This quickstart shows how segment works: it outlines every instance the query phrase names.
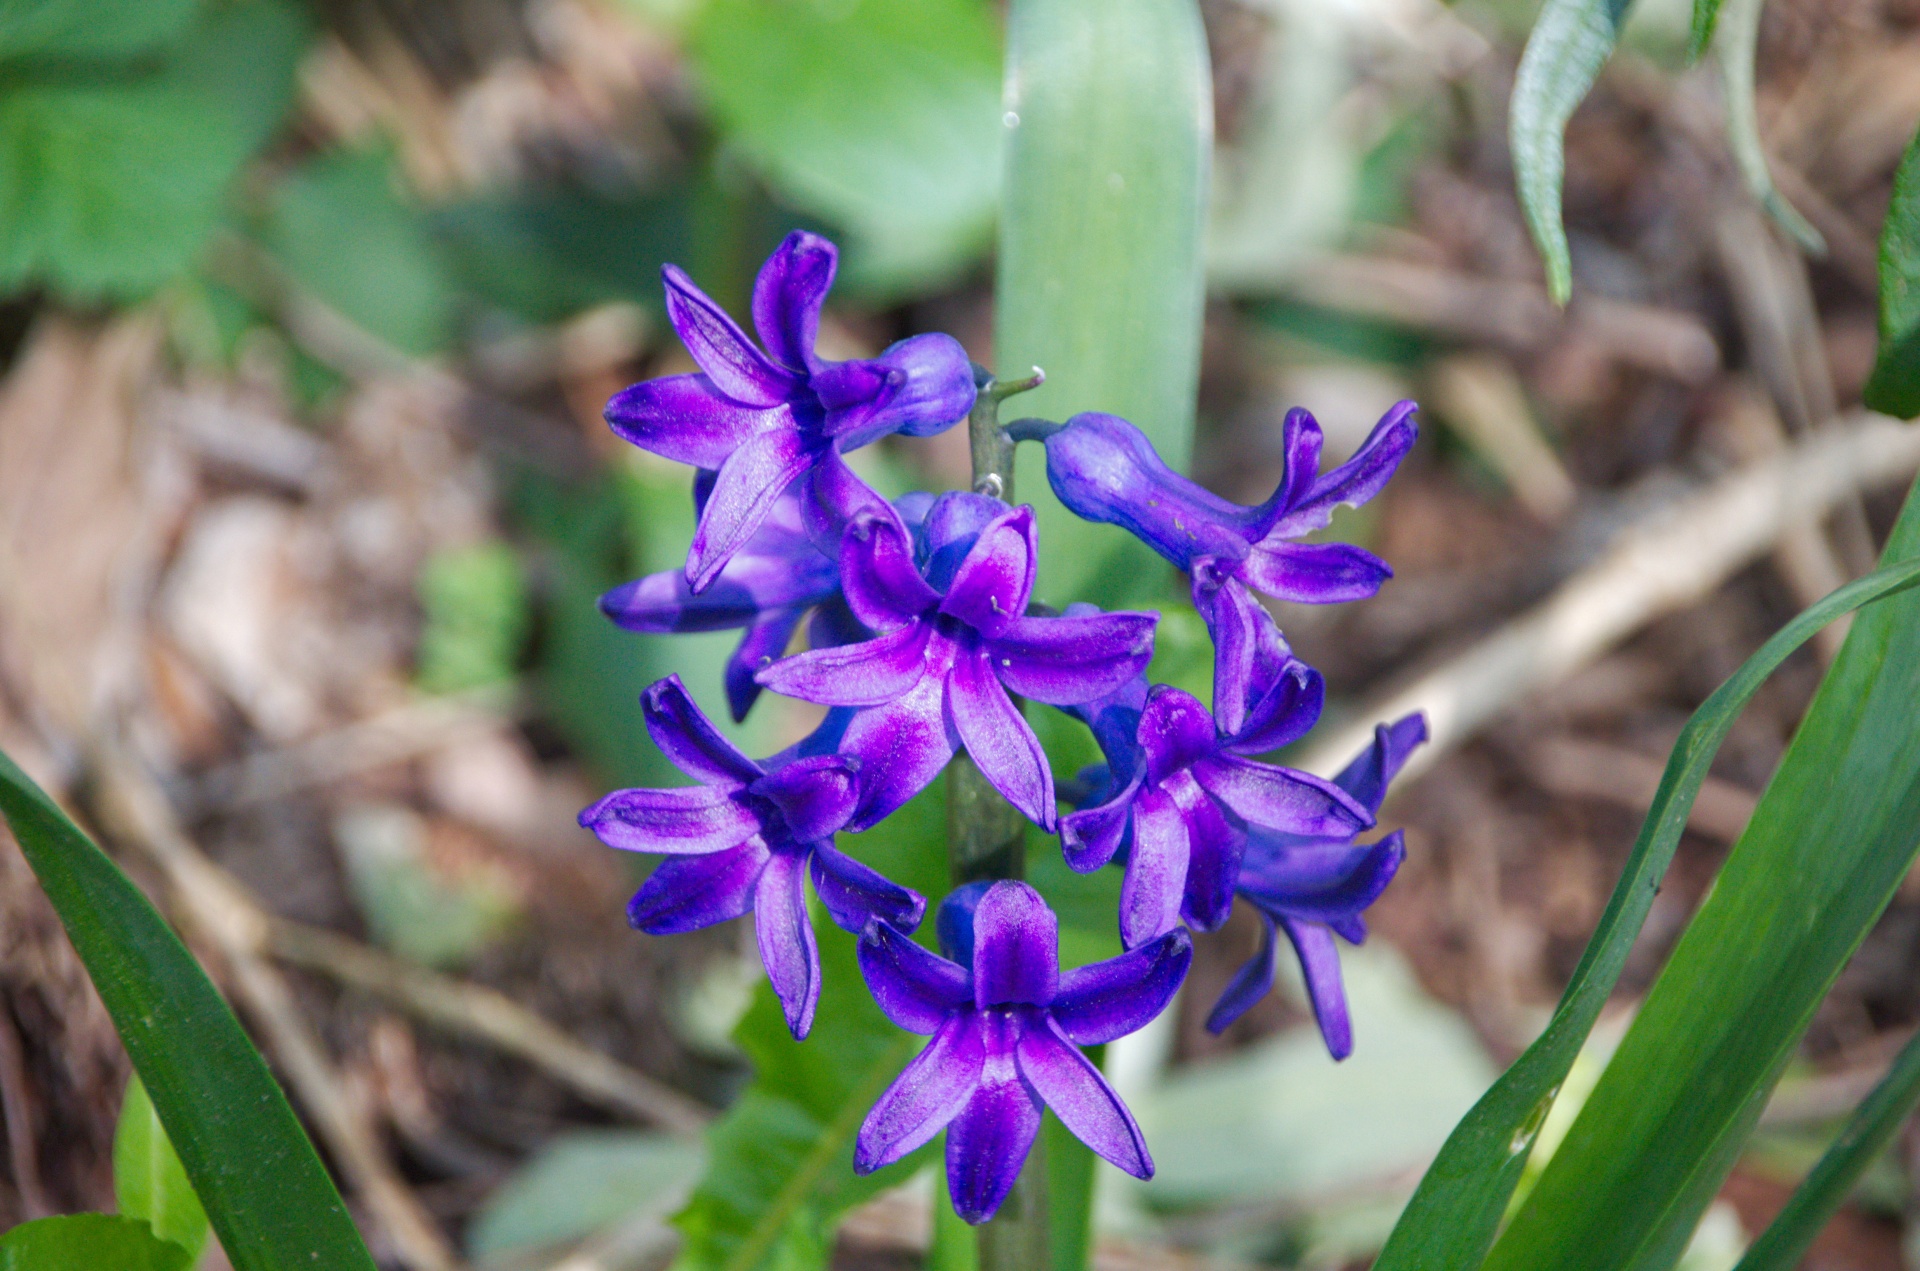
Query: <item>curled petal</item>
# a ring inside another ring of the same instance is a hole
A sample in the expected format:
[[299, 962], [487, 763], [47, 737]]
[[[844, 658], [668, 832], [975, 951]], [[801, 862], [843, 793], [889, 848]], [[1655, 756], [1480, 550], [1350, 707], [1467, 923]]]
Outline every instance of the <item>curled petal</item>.
[[762, 267], [757, 277], [752, 300], [752, 314], [755, 328], [768, 353], [787, 368], [802, 372], [818, 364], [814, 353], [820, 312], [833, 282], [837, 264], [837, 249], [828, 239], [798, 229], [787, 236]]
[[1272, 496], [1257, 509], [1255, 537], [1260, 537], [1275, 522], [1307, 498], [1318, 476], [1324, 434], [1310, 412], [1297, 407], [1287, 411], [1282, 428], [1282, 445], [1285, 467], [1282, 479]]
[[922, 577], [915, 561], [911, 534], [890, 507], [884, 514], [868, 514], [858, 517], [848, 526], [841, 551], [840, 573], [847, 603], [858, 620], [876, 631], [891, 630], [913, 621], [937, 605], [941, 599]]
[[614, 432], [625, 441], [660, 457], [706, 469], [718, 468], [730, 454], [756, 436], [791, 420], [784, 406], [745, 405], [721, 393], [706, 375], [679, 375], [643, 381], [620, 391], [609, 402], [603, 415]]
[[1253, 547], [1238, 568], [1238, 575], [1256, 590], [1279, 599], [1316, 604], [1334, 603], [1370, 598], [1392, 574], [1392, 569], [1375, 555], [1346, 543], [1278, 543]]
[[1308, 846], [1281, 852], [1279, 860], [1256, 872], [1258, 876], [1242, 879], [1243, 889], [1256, 904], [1301, 920], [1337, 924], [1355, 919], [1381, 896], [1405, 859], [1404, 834], [1397, 830], [1368, 847], [1354, 849], [1327, 859], [1327, 866], [1317, 877], [1305, 870], [1293, 871], [1286, 869], [1290, 856], [1319, 856], [1315, 848]]
[[1283, 917], [1278, 922], [1290, 939], [1299, 959], [1313, 1012], [1330, 1054], [1337, 1061], [1351, 1055], [1353, 1043], [1351, 1025], [1333, 933], [1321, 924]]
[[1336, 505], [1362, 505], [1382, 490], [1416, 440], [1418, 431], [1414, 418], [1418, 407], [1413, 401], [1402, 401], [1388, 411], [1354, 455], [1345, 463], [1316, 478], [1306, 495], [1283, 511], [1267, 516], [1256, 531], [1262, 542], [1295, 537], [1326, 526]]
[[882, 1012], [897, 1026], [911, 1032], [929, 1035], [939, 1030], [955, 1013], [971, 1006], [973, 997], [970, 976], [966, 968], [926, 950], [883, 922], [874, 922], [866, 929], [857, 951], [863, 977]]
[[1373, 815], [1331, 782], [1314, 775], [1221, 753], [1197, 764], [1191, 770], [1199, 784], [1241, 818], [1254, 825], [1288, 833], [1314, 837], [1350, 836], [1373, 825]]
[[1120, 612], [1095, 616], [1017, 617], [1004, 624], [990, 642], [996, 675], [1015, 693], [1054, 705], [1079, 705], [1107, 697], [1139, 679], [1151, 659], [1157, 614]]
[[707, 787], [687, 787], [670, 789], [630, 789], [614, 791], [581, 812], [578, 822], [610, 847], [626, 850], [671, 854], [705, 854], [729, 849], [760, 833], [759, 817], [725, 790]]
[[1185, 820], [1169, 798], [1158, 790], [1150, 790], [1136, 802], [1133, 820], [1133, 839], [1122, 889], [1119, 925], [1122, 944], [1131, 949], [1177, 928], [1189, 858], [1189, 843]]
[[713, 490], [700, 514], [686, 564], [686, 576], [695, 592], [703, 591], [715, 581], [735, 553], [743, 547], [773, 509], [790, 483], [816, 461], [818, 452], [805, 444], [795, 428], [778, 428], [759, 434], [722, 462]]
[[939, 678], [928, 676], [906, 694], [885, 705], [859, 711], [847, 725], [839, 745], [845, 753], [861, 758], [860, 807], [848, 829], [858, 831], [878, 823], [928, 786], [944, 768], [959, 746], [958, 735], [947, 720], [944, 704], [945, 686]]
[[1067, 1129], [1101, 1157], [1135, 1178], [1151, 1178], [1154, 1168], [1142, 1132], [1122, 1101], [1098, 1070], [1058, 1029], [1052, 1020], [1042, 1019], [1023, 1029], [1016, 1050], [1020, 1072]]
[[1206, 1027], [1212, 1034], [1219, 1035], [1271, 990], [1274, 977], [1277, 936], [1273, 918], [1263, 910], [1257, 910], [1263, 928], [1262, 943], [1256, 954], [1241, 966], [1207, 1018]]
[[883, 497], [856, 474], [839, 453], [830, 446], [818, 452], [816, 465], [802, 485], [801, 512], [805, 532], [817, 550], [837, 563], [847, 527], [861, 515], [889, 516], [894, 511]]
[[1213, 698], [1219, 730], [1228, 737], [1241, 731], [1245, 724], [1247, 707], [1255, 696], [1266, 652], [1276, 646], [1285, 647], [1276, 623], [1237, 577], [1223, 576], [1214, 568], [1217, 562], [1207, 560], [1195, 562], [1191, 599], [1206, 625], [1215, 649]]
[[1333, 780], [1370, 812], [1377, 813], [1384, 799], [1387, 787], [1414, 750], [1429, 738], [1424, 713], [1414, 712], [1389, 725], [1376, 725], [1375, 741]]
[[1192, 940], [1184, 930], [1176, 930], [1119, 956], [1063, 973], [1050, 1013], [1066, 1038], [1078, 1045], [1104, 1044], [1139, 1030], [1162, 1012], [1182, 983], [1192, 961]]
[[822, 841], [813, 845], [812, 872], [815, 890], [834, 922], [843, 929], [856, 932], [865, 930], [869, 923], [877, 919], [892, 929], [910, 932], [917, 928], [925, 912], [926, 902], [918, 893], [892, 882], [873, 869]]
[[1035, 889], [1019, 881], [999, 881], [988, 888], [974, 912], [973, 984], [976, 1005], [983, 1010], [995, 1006], [1026, 1004], [1044, 1007], [1050, 1004], [1058, 988], [1058, 921]]
[[1140, 721], [1138, 739], [1146, 757], [1146, 774], [1149, 784], [1159, 784], [1212, 754], [1217, 746], [1214, 716], [1194, 696], [1167, 685], [1158, 685], [1151, 689]]
[[919, 684], [926, 670], [926, 651], [933, 631], [930, 625], [916, 623], [864, 642], [796, 654], [761, 670], [756, 677], [762, 685], [783, 695], [827, 705], [868, 706], [885, 704], [902, 696]]
[[723, 679], [731, 716], [738, 723], [744, 720], [762, 690], [755, 677], [759, 671], [772, 664], [785, 652], [805, 611], [801, 609], [771, 610], [755, 619], [748, 627], [726, 664]]
[[729, 850], [702, 855], [673, 857], [662, 861], [628, 904], [628, 920], [633, 927], [654, 935], [682, 934], [741, 916], [753, 908], [756, 887], [769, 852], [757, 837]]
[[754, 905], [757, 944], [771, 984], [778, 997], [791, 1032], [795, 1039], [804, 1039], [810, 1031], [820, 991], [819, 956], [804, 896], [805, 857], [797, 852], [776, 852], [769, 856], [757, 886]]
[[1138, 774], [1106, 803], [1069, 813], [1060, 823], [1063, 854], [1069, 867], [1078, 872], [1091, 872], [1109, 863], [1123, 844], [1131, 825], [1132, 809], [1142, 787], [1142, 776]]
[[977, 1017], [963, 1012], [950, 1018], [880, 1097], [864, 1121], [856, 1139], [854, 1165], [856, 1173], [867, 1174], [901, 1158], [927, 1142], [965, 1109], [978, 1088], [986, 1056]]
[[955, 573], [986, 527], [1009, 510], [1007, 504], [999, 499], [969, 491], [951, 491], [940, 495], [931, 502], [919, 526], [918, 539], [926, 564], [926, 576], [931, 585], [943, 592], [952, 586]]
[[1218, 928], [1228, 917], [1246, 843], [1246, 832], [1223, 815], [1214, 802], [1191, 784], [1192, 778], [1184, 773], [1180, 780], [1182, 798], [1175, 799], [1188, 830], [1189, 860], [1182, 901], [1182, 916], [1193, 929], [1206, 932]]
[[1253, 687], [1258, 695], [1250, 705], [1243, 723], [1227, 744], [1227, 749], [1250, 756], [1272, 751], [1289, 744], [1307, 733], [1317, 721], [1324, 705], [1325, 691], [1324, 679], [1317, 671], [1296, 659], [1289, 659], [1263, 686], [1257, 680]]
[[651, 684], [642, 695], [643, 717], [650, 737], [677, 769], [707, 785], [724, 790], [736, 790], [758, 779], [764, 770], [723, 737], [690, 696], [676, 673]]
[[766, 774], [747, 788], [750, 794], [774, 803], [794, 841], [803, 843], [827, 839], [844, 827], [855, 806], [857, 794], [856, 781], [859, 760], [842, 755], [828, 755], [796, 759]]
[[838, 440], [840, 449], [850, 450], [895, 432], [918, 437], [939, 433], [968, 415], [976, 396], [971, 363], [961, 345], [949, 335], [923, 334], [895, 343], [874, 359], [817, 366], [811, 382], [827, 412], [825, 431]]
[[800, 375], [775, 363], [753, 344], [725, 312], [704, 294], [678, 266], [666, 265], [662, 271], [666, 289], [666, 307], [669, 320], [694, 359], [722, 394], [744, 405], [767, 407], [789, 401], [803, 387]]
[[978, 1085], [960, 1113], [949, 1123], [946, 1151], [949, 1191], [957, 1215], [975, 1225], [993, 1216], [1014, 1184], [1037, 1136], [1041, 1123], [1041, 1104], [1018, 1073], [1011, 1046], [1000, 1052], [989, 1038], [986, 1061]]
[[1033, 509], [1024, 505], [1001, 514], [983, 529], [957, 568], [939, 609], [988, 636], [996, 634], [1014, 619], [1023, 615], [1033, 588], [1037, 566]]
[[984, 777], [1024, 816], [1051, 831], [1057, 816], [1052, 779], [1046, 756], [1031, 728], [992, 673], [985, 649], [963, 649], [956, 659], [947, 682], [947, 709], [959, 739]]
[[1075, 416], [1045, 442], [1049, 483], [1061, 502], [1082, 519], [1122, 526], [1181, 569], [1188, 569], [1196, 558], [1211, 556], [1236, 561], [1247, 549], [1253, 512], [1213, 494], [1167, 467], [1143, 432], [1118, 416], [1088, 413]]

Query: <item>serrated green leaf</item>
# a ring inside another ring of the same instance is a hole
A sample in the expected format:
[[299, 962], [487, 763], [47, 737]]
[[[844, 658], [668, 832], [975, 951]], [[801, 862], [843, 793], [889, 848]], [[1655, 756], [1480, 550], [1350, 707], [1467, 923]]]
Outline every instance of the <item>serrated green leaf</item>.
[[210, 1231], [207, 1216], [137, 1074], [129, 1078], [114, 1141], [113, 1157], [115, 1193], [121, 1215], [145, 1221], [157, 1237], [179, 1246], [187, 1253], [189, 1263], [198, 1258]]
[[[1038, 364], [1049, 377], [1043, 388], [1007, 401], [1002, 417], [1037, 415], [1057, 419], [1092, 409], [1120, 414], [1144, 430], [1169, 465], [1184, 469], [1191, 453], [1204, 285], [1202, 248], [1211, 150], [1212, 93], [1205, 40], [1197, 8], [1185, 0], [1014, 0], [1009, 15], [1005, 100], [1009, 145], [996, 279], [995, 370], [1010, 381]], [[1112, 607], [1146, 593], [1157, 600], [1170, 573], [1141, 544], [1117, 528], [1079, 522], [1051, 496], [1038, 447], [1025, 446], [1018, 462], [1017, 495], [1036, 506], [1041, 549], [1037, 598], [1059, 606], [1082, 599]]]
[[1510, 108], [1510, 142], [1520, 203], [1546, 270], [1548, 290], [1556, 302], [1564, 304], [1571, 294], [1571, 259], [1562, 213], [1566, 126], [1576, 107], [1588, 93], [1615, 45], [1632, 0], [1545, 0], [1517, 70]]
[[708, 99], [729, 140], [783, 198], [850, 233], [848, 282], [887, 292], [923, 286], [952, 276], [985, 251], [990, 241], [1000, 176], [1000, 49], [990, 10], [978, 0], [708, 0], [694, 22], [689, 47]]
[[1760, 19], [1765, 0], [1734, 0], [1720, 24], [1716, 42], [1726, 112], [1729, 146], [1747, 188], [1773, 219], [1810, 253], [1824, 256], [1827, 246], [1820, 232], [1783, 197], [1774, 184], [1759, 133], [1755, 88], [1756, 56]]
[[142, 893], [8, 757], [0, 753], [0, 812], [56, 911], [110, 1015], [235, 1271], [290, 1271], [324, 1265], [330, 1271], [374, 1271], [373, 1263], [315, 1150], [259, 1054], [193, 957]]
[[[1909, 593], [1869, 608], [1858, 617], [1750, 821], [1564, 1142], [1487, 1260], [1488, 1271], [1543, 1267], [1620, 1271], [1671, 1268], [1726, 1175], [1825, 992], [1891, 898], [1920, 848], [1920, 737], [1913, 706], [1920, 698], [1920, 595]], [[1911, 496], [1885, 552], [1886, 567], [1817, 605], [1814, 612], [1920, 573], [1920, 497]]]
[[[1675, 746], [1636, 843], [1600, 921], [1546, 1029], [1459, 1123], [1420, 1183], [1375, 1266], [1375, 1271], [1457, 1271], [1481, 1265], [1528, 1161], [1533, 1142], [1609, 996], [1646, 917], [1685, 826], [1687, 814], [1717, 752], [1741, 710], [1776, 668], [1821, 628], [1843, 614], [1913, 588], [1920, 580], [1920, 559], [1905, 559], [1844, 587], [1797, 617], [1764, 645], [1694, 713]], [[1882, 605], [1857, 622], [1848, 640], [1870, 641], [1904, 618], [1912, 632], [1920, 632], [1909, 615], [1915, 602], [1910, 595], [1898, 605]], [[1903, 522], [1909, 534], [1920, 534], [1920, 502], [1911, 502]], [[1609, 1211], [1598, 1207], [1589, 1212], [1594, 1221], [1612, 1220]], [[1622, 1160], [1627, 1168], [1646, 1169], [1646, 1159]], [[1549, 1259], [1534, 1266], [1562, 1265]]]
[[1920, 417], [1920, 133], [1916, 134], [1899, 168], [1880, 241], [1879, 349], [1875, 367], [1862, 397], [1870, 408], [1903, 418]]
[[0, 62], [18, 62], [33, 59], [86, 60], [131, 58], [174, 40], [185, 32], [199, 12], [203, 0], [10, 0], [0, 7]]
[[15, 1226], [0, 1237], [0, 1271], [151, 1271], [185, 1271], [190, 1261], [188, 1251], [155, 1236], [144, 1220], [101, 1214], [83, 1214], [41, 1219]]

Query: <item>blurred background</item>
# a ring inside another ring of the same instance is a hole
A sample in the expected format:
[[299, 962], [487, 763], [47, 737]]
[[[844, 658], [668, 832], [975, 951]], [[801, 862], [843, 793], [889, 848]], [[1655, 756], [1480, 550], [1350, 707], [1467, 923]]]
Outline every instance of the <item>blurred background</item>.
[[[291, 1086], [384, 1262], [395, 1267], [646, 1268], [672, 1259], [671, 1216], [701, 1169], [698, 1130], [748, 1079], [732, 1033], [760, 975], [747, 930], [651, 940], [623, 922], [634, 869], [574, 826], [574, 812], [609, 786], [676, 782], [643, 735], [636, 694], [676, 670], [718, 718], [730, 633], [654, 639], [617, 632], [593, 607], [605, 587], [680, 562], [693, 523], [687, 473], [616, 443], [599, 419], [606, 397], [634, 379], [693, 369], [659, 311], [658, 265], [675, 260], [736, 313], [767, 250], [796, 224], [832, 234], [845, 252], [821, 339], [827, 357], [866, 356], [907, 333], [944, 329], [990, 360], [1002, 12], [978, 0], [14, 0], [0, 26], [0, 748], [87, 813], [188, 934]], [[1399, 685], [1449, 695], [1470, 717], [1387, 807], [1411, 854], [1347, 968], [1358, 1050], [1331, 1064], [1293, 987], [1215, 1039], [1200, 1021], [1257, 936], [1245, 914], [1202, 944], [1181, 1008], [1109, 1057], [1162, 1167], [1152, 1185], [1102, 1180], [1100, 1267], [1362, 1267], [1451, 1124], [1541, 1025], [1596, 921], [1686, 715], [1788, 616], [1871, 562], [1920, 453], [1842, 479], [1820, 521], [1726, 494], [1848, 425], [1874, 355], [1874, 246], [1894, 166], [1920, 118], [1920, 7], [1912, 0], [1772, 0], [1759, 24], [1759, 121], [1778, 185], [1828, 244], [1808, 259], [1751, 202], [1732, 162], [1712, 64], [1685, 69], [1686, 4], [1647, 0], [1569, 134], [1566, 191], [1577, 299], [1554, 309], [1512, 191], [1505, 107], [1531, 7], [1487, 0], [1204, 0], [1218, 136], [1196, 477], [1243, 502], [1272, 490], [1285, 409], [1313, 409], [1341, 458], [1397, 398], [1423, 401], [1423, 440], [1385, 496], [1335, 524], [1398, 571], [1372, 603], [1279, 614], [1299, 653], [1329, 676], [1332, 723], [1302, 765], [1331, 771]], [[22, 859], [0, 851], [0, 1223], [111, 1204], [111, 1133], [128, 1067], [111, 1025]], [[1694, 1271], [1729, 1267], [1920, 1018], [1920, 878], [1855, 956], [1688, 1257]], [[1830, 642], [1795, 657], [1738, 725], [1714, 772], [1612, 1008], [1554, 1117], [1562, 1125], [1743, 824], [1817, 682]], [[1873, 1271], [1920, 1265], [1920, 1134], [1882, 1161], [1807, 1265]], [[854, 1212], [830, 1256], [840, 1268], [918, 1267], [934, 1195], [925, 1177]], [[866, 475], [893, 491], [966, 484], [959, 431], [863, 451]], [[1497, 669], [1570, 610], [1575, 638], [1533, 683]], [[809, 726], [794, 706], [767, 698], [737, 735], [764, 754]], [[1175, 655], [1204, 641], [1177, 613], [1162, 644]]]

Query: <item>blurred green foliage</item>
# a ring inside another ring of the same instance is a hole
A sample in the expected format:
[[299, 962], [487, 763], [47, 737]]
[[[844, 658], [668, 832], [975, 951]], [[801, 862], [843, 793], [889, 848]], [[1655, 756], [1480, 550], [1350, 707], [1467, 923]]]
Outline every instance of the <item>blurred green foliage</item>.
[[490, 542], [440, 553], [428, 560], [421, 573], [418, 590], [424, 621], [417, 658], [419, 684], [429, 692], [449, 692], [506, 682], [514, 678], [529, 629], [529, 597], [518, 554], [504, 542]]

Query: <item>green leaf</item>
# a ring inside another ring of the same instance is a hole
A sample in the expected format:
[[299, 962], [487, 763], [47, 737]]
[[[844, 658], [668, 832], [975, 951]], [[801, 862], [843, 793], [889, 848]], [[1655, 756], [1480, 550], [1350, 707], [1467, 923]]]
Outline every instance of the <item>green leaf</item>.
[[1920, 133], [1916, 134], [1899, 168], [1880, 243], [1879, 351], [1876, 365], [1862, 397], [1870, 408], [1903, 418], [1920, 417]]
[[[1685, 827], [1688, 811], [1739, 712], [1777, 667], [1817, 631], [1844, 613], [1912, 588], [1920, 579], [1920, 559], [1900, 561], [1842, 588], [1803, 613], [1771, 638], [1693, 714], [1677, 742], [1632, 852], [1591, 940], [1545, 1030], [1461, 1121], [1422, 1180], [1375, 1266], [1375, 1271], [1451, 1271], [1480, 1265], [1527, 1163], [1533, 1141], [1620, 974]], [[1910, 615], [1915, 601], [1910, 597], [1897, 606], [1885, 606], [1856, 623], [1848, 644], [1857, 650], [1906, 617], [1909, 643], [1920, 630]], [[1808, 737], [1816, 714], [1838, 713], [1839, 694], [1824, 690], [1801, 733]], [[1904, 522], [1906, 536], [1920, 535], [1920, 504], [1911, 504]], [[1648, 1160], [1622, 1160], [1627, 1169], [1645, 1170]], [[1596, 1207], [1590, 1214], [1612, 1220], [1611, 1211]], [[1702, 1092], [1719, 1087], [1717, 1078], [1698, 1087]], [[1578, 1142], [1557, 1154], [1550, 1172]], [[1533, 1266], [1562, 1265], [1549, 1259]], [[1715, 896], [1727, 886], [1724, 874]]]
[[291, 102], [294, 67], [307, 34], [300, 12], [277, 0], [250, 0], [221, 8], [193, 31], [180, 50], [156, 67], [118, 78], [35, 76], [13, 81], [0, 94], [0, 288], [15, 289], [37, 279], [80, 301], [138, 295], [179, 274], [214, 230], [230, 182]]
[[0, 8], [0, 61], [10, 62], [29, 59], [114, 59], [134, 56], [171, 41], [183, 34], [201, 9], [201, 0], [11, 0]]
[[113, 1156], [115, 1192], [120, 1212], [126, 1217], [144, 1220], [156, 1236], [183, 1248], [191, 1264], [204, 1248], [209, 1230], [207, 1216], [137, 1074], [129, 1078], [114, 1142]]
[[1755, 93], [1756, 54], [1760, 20], [1764, 0], [1735, 0], [1726, 12], [1716, 42], [1726, 109], [1729, 145], [1738, 168], [1751, 194], [1784, 230], [1811, 254], [1824, 255], [1827, 247], [1819, 231], [1786, 200], [1775, 187], [1760, 138]]
[[191, 1264], [187, 1249], [156, 1237], [144, 1220], [100, 1214], [83, 1214], [41, 1219], [16, 1226], [0, 1237], [0, 1271], [149, 1271], [184, 1271]]
[[110, 1015], [235, 1271], [373, 1270], [373, 1263], [307, 1136], [261, 1057], [200, 967], [140, 890], [4, 754], [0, 754], [0, 812], [57, 912]]
[[[1116, 413], [1141, 426], [1170, 465], [1184, 468], [1190, 458], [1204, 292], [1202, 248], [1211, 146], [1212, 99], [1207, 51], [1197, 7], [1186, 0], [1015, 0], [1010, 9], [1004, 97], [1009, 144], [996, 279], [995, 370], [1010, 381], [1038, 364], [1049, 376], [1044, 387], [1006, 402], [1002, 416], [1038, 415], [1058, 419], [1090, 409]], [[1081, 599], [1112, 606], [1144, 593], [1158, 598], [1170, 573], [1139, 543], [1115, 527], [1080, 523], [1051, 496], [1038, 447], [1026, 446], [1019, 460], [1017, 494], [1037, 508], [1042, 549], [1037, 597], [1059, 606]]]
[[504, 543], [494, 542], [443, 551], [430, 558], [422, 569], [417, 589], [425, 620], [417, 652], [419, 684], [429, 692], [452, 692], [513, 680], [530, 622], [525, 580], [517, 553]]
[[1562, 215], [1565, 129], [1573, 111], [1591, 88], [1616, 43], [1631, 0], [1546, 0], [1517, 69], [1510, 109], [1510, 141], [1520, 202], [1546, 270], [1549, 293], [1563, 305], [1571, 295], [1571, 260]]
[[1920, 1037], [1916, 1037], [1904, 1047], [1894, 1064], [1855, 1113], [1788, 1202], [1741, 1261], [1735, 1271], [1789, 1271], [1799, 1265], [1808, 1248], [1869, 1167], [1884, 1150], [1920, 1102]]
[[[1581, 1115], [1486, 1265], [1493, 1269], [1670, 1267], [1732, 1164], [1821, 998], [1893, 894], [1920, 848], [1920, 737], [1913, 706], [1920, 698], [1920, 596], [1906, 596], [1864, 612], [1850, 633], [1745, 831], [1655, 984]], [[1816, 606], [1815, 612], [1920, 572], [1920, 497], [1911, 497], [1886, 550], [1887, 567]]]
[[[856, 960], [857, 939], [815, 913], [824, 984], [812, 1032], [805, 1043], [792, 1040], [776, 997], [763, 982], [735, 1037], [754, 1065], [755, 1079], [709, 1134], [710, 1164], [689, 1205], [675, 1220], [687, 1239], [677, 1266], [682, 1271], [751, 1271], [766, 1266], [788, 1271], [825, 1267], [834, 1223], [850, 1208], [903, 1181], [926, 1162], [931, 1147], [864, 1178], [852, 1173], [853, 1141], [869, 1109], [924, 1041], [887, 1021], [866, 991]], [[944, 782], [939, 782], [864, 835], [840, 835], [838, 845], [884, 874], [933, 898], [945, 892]], [[931, 915], [919, 934], [930, 936]]]
[[895, 292], [947, 279], [978, 257], [990, 243], [1000, 172], [999, 48], [989, 8], [978, 0], [708, 0], [692, 27], [690, 51], [714, 112], [734, 145], [784, 198], [850, 232], [849, 282]]
[[685, 1201], [693, 1177], [701, 1171], [706, 1153], [701, 1142], [654, 1133], [598, 1130], [567, 1133], [548, 1142], [532, 1162], [511, 1177], [489, 1200], [472, 1227], [469, 1242], [471, 1255], [482, 1259], [560, 1244], [592, 1235], [601, 1229], [649, 1216], [662, 1218]]

